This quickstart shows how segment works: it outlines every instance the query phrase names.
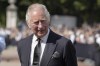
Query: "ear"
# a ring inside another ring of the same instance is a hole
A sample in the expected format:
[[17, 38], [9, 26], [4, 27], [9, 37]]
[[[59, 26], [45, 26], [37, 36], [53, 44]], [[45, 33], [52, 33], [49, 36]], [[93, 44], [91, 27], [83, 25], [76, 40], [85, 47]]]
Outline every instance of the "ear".
[[26, 22], [28, 27], [29, 27], [30, 30], [31, 26], [29, 22]]
[[30, 28], [30, 26], [28, 25], [29, 30]]

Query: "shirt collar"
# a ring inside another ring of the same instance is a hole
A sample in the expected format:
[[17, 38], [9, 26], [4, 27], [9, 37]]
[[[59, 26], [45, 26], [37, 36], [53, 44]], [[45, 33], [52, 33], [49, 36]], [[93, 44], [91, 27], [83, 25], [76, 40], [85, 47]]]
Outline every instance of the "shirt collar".
[[[50, 31], [50, 29], [48, 29], [48, 31], [46, 35], [41, 38], [41, 41], [46, 43], [47, 41], [48, 36]], [[34, 40], [37, 40], [37, 36], [35, 34], [34, 36], [33, 34]]]

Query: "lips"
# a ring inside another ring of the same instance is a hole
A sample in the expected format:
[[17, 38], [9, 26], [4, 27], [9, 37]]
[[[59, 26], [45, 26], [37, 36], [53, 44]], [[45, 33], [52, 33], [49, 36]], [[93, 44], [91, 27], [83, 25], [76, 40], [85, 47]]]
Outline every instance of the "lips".
[[43, 33], [45, 31], [43, 30], [38, 30], [39, 33]]

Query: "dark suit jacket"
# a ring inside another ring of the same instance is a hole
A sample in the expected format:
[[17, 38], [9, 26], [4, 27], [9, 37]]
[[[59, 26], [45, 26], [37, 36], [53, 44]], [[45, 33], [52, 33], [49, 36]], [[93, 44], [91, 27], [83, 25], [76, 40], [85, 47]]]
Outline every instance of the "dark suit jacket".
[[[42, 59], [41, 60], [40, 66], [77, 66], [76, 53], [75, 49], [72, 43], [69, 39], [63, 37], [51, 31], [50, 31], [46, 45], [43, 55]], [[30, 36], [22, 40], [18, 43], [18, 52], [21, 64], [21, 66], [29, 66], [30, 62], [30, 54], [31, 50], [32, 38], [33, 35]]]

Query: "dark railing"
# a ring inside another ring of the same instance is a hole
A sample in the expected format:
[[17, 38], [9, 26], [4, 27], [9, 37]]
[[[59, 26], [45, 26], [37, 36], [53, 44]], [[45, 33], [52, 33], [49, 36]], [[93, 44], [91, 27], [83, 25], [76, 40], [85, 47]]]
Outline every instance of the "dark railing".
[[100, 47], [94, 46], [96, 45], [83, 44], [75, 44], [76, 51], [76, 55], [79, 59], [80, 60], [90, 59], [94, 61], [96, 66], [100, 66]]

